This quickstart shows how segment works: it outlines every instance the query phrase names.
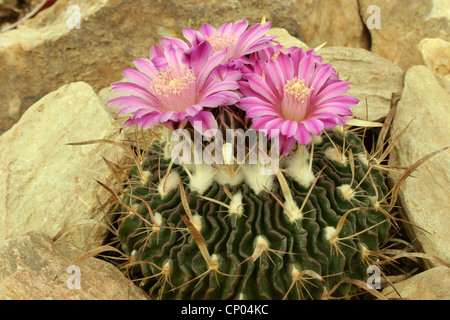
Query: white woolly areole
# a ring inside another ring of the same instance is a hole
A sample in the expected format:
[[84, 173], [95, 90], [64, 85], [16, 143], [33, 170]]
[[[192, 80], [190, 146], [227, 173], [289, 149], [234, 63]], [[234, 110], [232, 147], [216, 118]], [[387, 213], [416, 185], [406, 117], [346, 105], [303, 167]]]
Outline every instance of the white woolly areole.
[[335, 228], [331, 226], [328, 226], [324, 229], [325, 235], [326, 240], [330, 241], [331, 239], [335, 234], [336, 230]]
[[323, 141], [323, 140], [322, 136], [320, 136], [312, 135], [312, 140], [315, 145], [318, 145], [322, 143]]
[[272, 192], [274, 185], [274, 173], [269, 175], [263, 173], [264, 167], [261, 165], [253, 164], [245, 166], [245, 169], [242, 169], [247, 183], [256, 194], [258, 194], [266, 188]]
[[344, 127], [342, 125], [338, 125], [332, 129], [334, 131], [338, 133], [344, 133]]
[[129, 211], [130, 216], [131, 215], [134, 215], [135, 213], [136, 212], [137, 212], [139, 208], [139, 204], [135, 203], [136, 204], [133, 204], [131, 208], [132, 210]]
[[269, 245], [267, 241], [263, 236], [260, 235], [256, 237], [255, 246], [255, 248], [253, 253], [251, 257], [252, 262], [256, 261], [261, 255], [261, 254], [269, 248]]
[[357, 157], [361, 163], [362, 163], [366, 166], [370, 165], [369, 164], [368, 158], [366, 154], [367, 153], [359, 153], [357, 156]]
[[176, 188], [178, 188], [181, 180], [179, 174], [175, 171], [171, 171], [169, 175], [168, 176], [164, 176], [161, 181], [157, 188], [158, 193], [160, 194], [161, 198], [163, 198], [170, 192]]
[[202, 219], [200, 215], [196, 214], [194, 215], [193, 216], [191, 221], [190, 221], [192, 224], [197, 230], [197, 231], [201, 232], [202, 226]]
[[148, 184], [147, 183], [151, 175], [151, 172], [149, 171], [143, 171], [142, 174], [141, 181], [142, 185]]
[[285, 206], [284, 212], [288, 217], [291, 223], [301, 219], [303, 218], [303, 215], [300, 209], [295, 202], [290, 201], [284, 203], [284, 208]]
[[308, 161], [309, 163], [310, 153], [306, 149], [306, 148], [302, 146], [296, 152], [292, 154], [286, 159], [285, 164], [286, 168], [288, 171], [288, 175], [296, 181], [305, 188], [309, 188], [311, 186], [315, 179], [314, 173], [310, 167]]
[[340, 191], [345, 200], [350, 201], [354, 199], [355, 195], [355, 190], [348, 184], [344, 184], [336, 188], [340, 190]]
[[212, 254], [211, 257], [211, 263], [208, 263], [209, 265], [210, 270], [217, 270], [219, 267], [219, 260], [217, 254]]
[[229, 214], [231, 215], [242, 216], [244, 209], [243, 211], [243, 206], [242, 199], [243, 197], [241, 192], [239, 192], [233, 195], [229, 205]]
[[156, 212], [154, 215], [154, 224], [156, 224], [152, 227], [152, 231], [159, 232], [162, 224], [162, 217], [160, 213]]
[[211, 186], [214, 181], [213, 177], [216, 170], [209, 165], [205, 164], [200, 164], [195, 166], [195, 171], [192, 175], [190, 180], [189, 185], [191, 189], [196, 191], [200, 194], [202, 194]]
[[373, 205], [374, 208], [379, 208], [380, 206], [380, 201], [379, 203], [378, 198], [375, 194], [375, 196], [370, 196], [368, 197], [370, 201]]
[[167, 142], [165, 145], [164, 143], [163, 152], [162, 152], [164, 160], [171, 160], [172, 158], [172, 153], [173, 147], [170, 142]]
[[339, 152], [334, 146], [325, 150], [325, 156], [329, 159], [333, 161], [338, 162], [344, 165], [347, 165], [347, 159], [344, 153], [343, 152]]
[[292, 270], [291, 274], [293, 279], [297, 279], [298, 277], [301, 273], [294, 265], [292, 268]]
[[224, 185], [229, 184], [230, 186], [234, 186], [240, 184], [244, 181], [245, 175], [244, 177], [243, 168], [238, 171], [233, 169], [232, 171], [227, 170], [227, 168], [223, 168], [223, 169], [217, 172], [214, 177], [214, 181], [215, 181], [221, 185]]
[[162, 268], [162, 270], [166, 275], [170, 274], [171, 266], [171, 260], [169, 260], [165, 262]]

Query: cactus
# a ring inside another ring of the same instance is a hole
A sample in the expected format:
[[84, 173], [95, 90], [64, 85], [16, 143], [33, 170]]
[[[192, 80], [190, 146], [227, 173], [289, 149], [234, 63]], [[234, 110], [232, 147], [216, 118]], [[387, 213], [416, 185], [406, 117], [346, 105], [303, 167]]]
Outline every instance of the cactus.
[[[240, 171], [238, 164], [222, 165], [198, 165], [190, 170], [187, 166], [173, 164], [170, 158], [164, 157], [163, 144], [156, 142], [151, 150], [147, 151], [141, 168], [134, 167], [131, 171], [129, 187], [122, 201], [119, 234], [124, 252], [140, 263], [131, 273], [142, 280], [140, 284], [155, 297], [166, 299], [322, 299], [334, 289], [333, 296], [341, 297], [352, 294], [355, 288], [342, 280], [351, 279], [366, 281], [368, 263], [376, 258], [369, 253], [377, 252], [381, 243], [386, 239], [390, 224], [385, 214], [376, 208], [384, 205], [383, 199], [387, 191], [381, 172], [368, 166], [367, 155], [360, 139], [352, 133], [332, 130], [308, 147], [300, 148], [281, 160], [282, 171], [277, 175], [258, 177], [258, 170], [243, 167]], [[288, 191], [282, 189], [284, 183]]]
[[[177, 39], [167, 38], [151, 48], [149, 58], [134, 60], [138, 70], [124, 69], [124, 76], [132, 82], [113, 83], [115, 92], [130, 95], [116, 98], [107, 103], [112, 106], [121, 107], [119, 113], [133, 113], [123, 126], [138, 125], [143, 131], [161, 124], [166, 131], [146, 150], [137, 150], [136, 164], [130, 171], [126, 188], [119, 200], [118, 234], [123, 252], [133, 261], [128, 266], [129, 275], [147, 289], [152, 297], [164, 299], [325, 299], [331, 297], [349, 297], [356, 291], [355, 284], [368, 280], [367, 266], [376, 262], [378, 250], [387, 237], [390, 226], [389, 213], [384, 209], [388, 192], [381, 172], [372, 163], [360, 138], [345, 127], [352, 117], [350, 108], [358, 103], [358, 99], [344, 94], [350, 83], [341, 81], [331, 64], [325, 64], [315, 52], [273, 43], [274, 36], [266, 36], [270, 23], [258, 24], [246, 29], [248, 23], [244, 20], [215, 29], [207, 24], [198, 31], [185, 29], [183, 33], [190, 43]], [[258, 133], [257, 139], [247, 145], [240, 145], [229, 139], [228, 131], [247, 134], [251, 129]], [[179, 129], [185, 134], [183, 143], [170, 138]], [[206, 151], [207, 158], [192, 162]], [[256, 150], [257, 162], [252, 158]]]

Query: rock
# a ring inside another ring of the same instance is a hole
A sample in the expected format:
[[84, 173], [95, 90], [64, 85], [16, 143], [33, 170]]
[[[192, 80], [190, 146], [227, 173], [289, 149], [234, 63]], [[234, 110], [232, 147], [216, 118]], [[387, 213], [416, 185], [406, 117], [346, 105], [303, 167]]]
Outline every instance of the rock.
[[429, 68], [443, 88], [447, 90], [448, 93], [450, 93], [450, 42], [440, 39], [423, 39], [419, 44], [419, 49], [423, 59], [424, 64]]
[[147, 56], [151, 44], [158, 43], [162, 36], [182, 37], [182, 28], [198, 28], [206, 22], [216, 26], [246, 18], [253, 24], [261, 21], [263, 15], [277, 27], [283, 27], [306, 43], [313, 47], [327, 41], [329, 45], [367, 47], [363, 24], [359, 16], [357, 0], [331, 0], [291, 2], [282, 2], [265, 0], [251, 1], [219, 0], [201, 2], [190, 0], [181, 1], [111, 0], [96, 1], [92, 0], [80, 1], [75, 4], [70, 0], [59, 0], [34, 18], [23, 23], [16, 29], [0, 34], [0, 77], [3, 81], [0, 90], [0, 134], [10, 128], [26, 110], [30, 106], [45, 95], [57, 89], [62, 85], [78, 81], [83, 81], [91, 85], [96, 92], [121, 78], [121, 72], [124, 68], [132, 66], [132, 61], [136, 58]]
[[[408, 70], [405, 79], [405, 86], [401, 99], [398, 104], [397, 111], [392, 123], [391, 132], [397, 135], [412, 121], [405, 134], [399, 139], [390, 155], [389, 166], [395, 166], [408, 167], [427, 155], [442, 148], [450, 147], [450, 128], [448, 124], [450, 117], [450, 95], [439, 84], [429, 69], [424, 66], [415, 66]], [[426, 253], [439, 257], [448, 263], [450, 259], [450, 205], [450, 199], [448, 189], [450, 182], [450, 149], [436, 155], [421, 165], [399, 188], [399, 200], [410, 222], [417, 226], [426, 230], [427, 232], [414, 228], [420, 243]], [[398, 181], [400, 174], [392, 173], [389, 176], [393, 184]], [[438, 262], [431, 260], [432, 264], [436, 266]]]
[[376, 12], [372, 11], [367, 12], [369, 7], [375, 5], [379, 8], [379, 15], [380, 29], [369, 29], [372, 41], [371, 51], [380, 56], [388, 59], [396, 63], [405, 71], [415, 65], [422, 65], [422, 60], [420, 54], [416, 49], [422, 39], [427, 38], [439, 38], [448, 40], [450, 37], [450, 6], [448, 0], [427, 0], [403, 1], [379, 0], [360, 0], [360, 10], [365, 24], [370, 25], [374, 20]]
[[0, 249], [0, 300], [147, 300], [145, 293], [123, 275], [120, 270], [108, 262], [91, 257], [85, 260], [74, 263], [84, 252], [79, 249], [68, 244], [54, 242], [47, 236], [37, 232], [32, 232], [4, 241]]
[[412, 300], [450, 300], [450, 268], [442, 266], [443, 267], [436, 267], [420, 273], [406, 280], [394, 284], [395, 289], [399, 292], [400, 297], [390, 285], [381, 292], [388, 298], [400, 298]]
[[106, 235], [106, 229], [91, 223], [76, 224], [88, 219], [106, 223], [105, 212], [98, 209], [99, 203], [104, 204], [111, 195], [98, 184], [95, 179], [105, 183], [112, 183], [112, 176], [101, 156], [119, 163], [123, 157], [120, 148], [107, 143], [79, 146], [70, 146], [66, 144], [98, 139], [119, 140], [118, 126], [111, 117], [103, 108], [96, 94], [90, 86], [82, 81], [64, 86], [43, 98], [31, 107], [14, 126], [0, 137], [0, 241], [34, 230], [42, 232], [53, 238], [61, 232], [66, 232], [61, 239], [86, 250], [101, 245]]
[[342, 80], [351, 81], [349, 93], [355, 96], [360, 100], [358, 105], [352, 108], [353, 114], [360, 119], [366, 120], [366, 108], [367, 110], [367, 120], [374, 121], [379, 121], [386, 117], [390, 110], [391, 106], [391, 100], [401, 97], [403, 85], [403, 73], [401, 69], [390, 61], [379, 57], [364, 49], [355, 48], [333, 47], [326, 47], [319, 50], [318, 54], [322, 56], [324, 62], [331, 62]]
[[292, 47], [297, 47], [302, 48], [305, 50], [309, 50], [310, 48], [304, 43], [298, 39], [292, 36], [286, 29], [282, 28], [278, 28], [274, 27], [276, 28], [272, 28], [266, 33], [269, 35], [276, 35], [277, 37], [275, 40], [279, 42], [285, 47], [289, 48]]
[[[339, 46], [363, 48], [369, 49], [369, 37], [360, 16], [358, 0], [306, 0], [304, 1], [292, 2], [291, 8], [287, 7], [284, 1], [282, 6], [288, 9], [285, 19], [281, 20], [273, 20], [276, 26], [286, 28], [292, 35], [297, 37], [312, 48], [319, 46], [326, 42], [328, 46]], [[285, 21], [292, 21], [297, 22], [300, 26], [285, 24]], [[276, 6], [281, 5], [275, 2]]]

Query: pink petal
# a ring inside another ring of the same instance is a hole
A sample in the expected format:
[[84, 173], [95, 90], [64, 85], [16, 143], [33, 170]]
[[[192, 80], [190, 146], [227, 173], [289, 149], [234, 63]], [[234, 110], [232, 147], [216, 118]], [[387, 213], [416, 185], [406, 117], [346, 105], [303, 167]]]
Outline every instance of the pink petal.
[[157, 107], [150, 104], [150, 103], [136, 97], [126, 96], [122, 96], [124, 97], [119, 97], [112, 99], [107, 102], [108, 105], [112, 107], [122, 107], [137, 106], [140, 108], [156, 109]]
[[129, 68], [125, 68], [122, 73], [126, 79], [127, 78], [130, 81], [137, 84], [142, 87], [147, 89], [150, 85], [151, 79], [144, 74], [136, 70]]
[[307, 131], [308, 131], [317, 136], [320, 136], [324, 128], [324, 126], [322, 122], [318, 119], [305, 119], [307, 120], [303, 120], [302, 123]]
[[249, 23], [248, 22], [246, 19], [244, 19], [234, 23], [232, 28], [230, 32], [232, 34], [235, 36], [239, 37], [246, 29], [247, 28]]
[[331, 68], [331, 64], [327, 64], [329, 65], [321, 65], [320, 67], [316, 68], [311, 85], [314, 89], [312, 90], [314, 90], [311, 94], [311, 95], [315, 95], [315, 93], [320, 91], [320, 90], [324, 84], [329, 78], [332, 72]]
[[249, 96], [249, 97], [242, 97], [237, 105], [238, 107], [239, 108], [245, 111], [250, 111], [252, 108], [261, 106], [266, 108], [270, 108], [273, 110], [275, 110], [274, 106], [271, 104], [258, 98], [253, 96]]
[[112, 87], [115, 93], [120, 94], [124, 94], [131, 95], [135, 97], [139, 98], [154, 105], [158, 105], [159, 104], [157, 99], [150, 93], [146, 90], [140, 86], [136, 84], [127, 82], [116, 82], [112, 84]]
[[210, 83], [207, 87], [205, 87], [201, 93], [200, 100], [204, 99], [208, 96], [215, 93], [223, 91], [228, 91], [237, 90], [239, 86], [238, 85], [236, 81], [227, 81], [226, 80], [219, 82], [215, 81]]
[[251, 118], [256, 118], [258, 117], [270, 115], [271, 116], [279, 116], [278, 112], [275, 111], [272, 106], [255, 106], [251, 108], [246, 112], [246, 116], [250, 117]]
[[271, 137], [273, 133], [274, 135], [274, 130], [281, 131], [281, 128], [285, 121], [285, 119], [279, 118], [275, 118], [267, 123], [265, 127], [268, 133], [268, 136]]
[[182, 32], [185, 38], [192, 44], [195, 38], [197, 32], [199, 32], [190, 28], [186, 28], [182, 30]]
[[175, 48], [179, 48], [185, 51], [189, 49], [189, 46], [182, 40], [177, 38], [165, 37], [161, 39], [161, 43], [166, 46], [170, 46]]
[[315, 63], [313, 54], [308, 54], [305, 58], [301, 60], [299, 64], [298, 79], [304, 79], [305, 81], [305, 86], [310, 87], [312, 76], [314, 72]]
[[323, 89], [322, 91], [318, 93], [314, 100], [314, 104], [317, 105], [324, 103], [324, 102], [336, 97], [344, 94], [348, 91], [349, 87], [349, 85], [348, 87], [349, 82], [336, 82], [324, 88]]
[[254, 74], [250, 74], [247, 76], [249, 85], [252, 90], [264, 97], [271, 103], [274, 105], [276, 105], [278, 101], [277, 97], [275, 95], [269, 87], [261, 76]]
[[304, 123], [299, 123], [298, 126], [297, 131], [295, 135], [295, 139], [301, 144], [303, 145], [307, 145], [311, 142], [312, 138], [310, 133], [305, 127], [303, 124]]
[[282, 135], [279, 136], [280, 148], [280, 153], [281, 155], [285, 155], [289, 154], [292, 150], [296, 142], [296, 139], [291, 137], [287, 137]]
[[298, 123], [294, 121], [290, 120], [288, 120], [284, 122], [281, 128], [281, 133], [289, 138], [295, 135], [297, 131], [298, 125]]
[[139, 71], [143, 73], [149, 78], [152, 80], [157, 77], [157, 76], [159, 72], [154, 65], [153, 62], [148, 59], [140, 58], [134, 60], [134, 64]]
[[[200, 129], [201, 134], [205, 134], [205, 130], [216, 129], [218, 128], [217, 122], [212, 113], [208, 111], [199, 111], [196, 116], [190, 117], [188, 118], [190, 123], [195, 127], [193, 128], [197, 130]], [[199, 123], [195, 124], [195, 122], [200, 122], [201, 124], [201, 128], [197, 126], [198, 124]]]
[[264, 130], [266, 126], [267, 123], [275, 119], [277, 119], [280, 117], [268, 116], [263, 116], [256, 118], [252, 119], [252, 125], [253, 129], [258, 130], [256, 131]]
[[260, 24], [255, 24], [253, 25], [244, 32], [240, 38], [236, 46], [236, 50], [239, 54], [237, 55], [242, 55], [251, 52], [246, 52], [251, 45], [259, 38], [263, 37], [267, 32], [270, 28], [271, 24], [272, 23], [268, 22], [262, 25]]
[[199, 29], [199, 31], [203, 36], [205, 38], [209, 37], [215, 34], [216, 33], [216, 29], [212, 26], [209, 24], [203, 24]]
[[232, 105], [238, 102], [240, 97], [237, 93], [229, 91], [222, 91], [224, 92], [219, 92], [215, 93], [200, 101], [198, 104], [205, 107], [214, 107], [221, 106]]

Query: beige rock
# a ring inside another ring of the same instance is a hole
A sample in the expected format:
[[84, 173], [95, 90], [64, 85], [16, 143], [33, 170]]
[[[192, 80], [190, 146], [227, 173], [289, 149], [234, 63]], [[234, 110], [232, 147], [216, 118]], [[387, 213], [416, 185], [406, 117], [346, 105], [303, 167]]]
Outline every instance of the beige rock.
[[359, 104], [352, 108], [353, 113], [357, 118], [366, 120], [366, 110], [367, 112], [367, 120], [374, 121], [378, 121], [386, 117], [390, 110], [392, 100], [401, 96], [403, 85], [403, 73], [401, 69], [390, 61], [379, 57], [368, 51], [363, 49], [338, 47], [326, 47], [319, 50], [318, 54], [322, 56], [324, 62], [331, 62], [342, 80], [353, 82], [348, 93], [354, 95], [360, 100]]
[[446, 40], [450, 39], [450, 20], [448, 0], [426, 0], [404, 1], [378, 0], [360, 0], [360, 10], [365, 24], [370, 25], [374, 20], [376, 12], [372, 11], [368, 12], [368, 8], [375, 5], [379, 8], [380, 28], [378, 29], [374, 28], [369, 30], [371, 35], [372, 43], [371, 51], [398, 64], [403, 70], [407, 70], [412, 66], [422, 64], [422, 60], [417, 47], [422, 39], [427, 38], [440, 38]]
[[[145, 0], [88, 0], [76, 2], [69, 0], [59, 0], [52, 6], [20, 25], [18, 29], [0, 34], [0, 77], [2, 81], [0, 88], [0, 134], [9, 128], [25, 110], [43, 96], [57, 89], [62, 85], [76, 81], [83, 81], [91, 85], [96, 92], [121, 78], [121, 72], [124, 68], [132, 66], [132, 61], [137, 58], [146, 56], [151, 45], [158, 42], [162, 36], [182, 37], [182, 28], [198, 28], [206, 22], [218, 27], [225, 22], [231, 22], [247, 18], [251, 24], [260, 22], [264, 15], [276, 27], [283, 27], [306, 43], [313, 47], [327, 41], [329, 45], [347, 46], [346, 45], [367, 47], [364, 32], [363, 24], [359, 16], [357, 0], [310, 0], [298, 2], [283, 2], [264, 0], [241, 1], [229, 0], [198, 1], [190, 0], [149, 1]], [[77, 16], [78, 12], [80, 16], [79, 30], [77, 26]]]
[[419, 49], [423, 59], [424, 64], [430, 69], [438, 81], [441, 85], [445, 89], [450, 93], [450, 42], [440, 39], [427, 39], [422, 40], [419, 44]]
[[442, 266], [433, 268], [418, 274], [406, 280], [394, 284], [395, 289], [397, 290], [399, 294], [390, 286], [382, 290], [382, 293], [388, 298], [401, 298], [411, 300], [450, 300], [450, 268]]
[[[450, 95], [440, 86], [430, 70], [423, 66], [416, 66], [408, 70], [405, 79], [405, 85], [402, 97], [398, 104], [397, 111], [391, 127], [391, 132], [398, 134], [413, 120], [406, 132], [397, 142], [392, 153], [390, 154], [389, 165], [394, 166], [408, 167], [427, 155], [437, 150], [450, 146], [450, 128], [448, 124], [450, 117]], [[450, 198], [449, 194], [450, 176], [450, 149], [438, 154], [421, 165], [399, 188], [399, 201], [410, 221], [428, 232], [415, 228], [418, 238], [425, 252], [450, 262]], [[392, 183], [398, 182], [399, 174], [391, 174]], [[437, 265], [436, 261], [432, 260], [433, 265]]]
[[145, 293], [123, 275], [121, 271], [110, 263], [92, 257], [81, 261], [76, 261], [84, 252], [70, 244], [54, 243], [49, 237], [37, 232], [29, 232], [31, 233], [4, 241], [0, 249], [0, 300], [147, 300]]
[[[276, 25], [287, 29], [292, 35], [296, 36], [312, 48], [319, 46], [326, 42], [328, 46], [345, 46], [369, 49], [369, 39], [358, 11], [359, 7], [358, 0], [305, 0], [301, 1], [293, 2], [292, 14], [287, 14], [287, 20], [295, 19], [299, 22], [299, 26], [296, 31], [294, 27], [285, 26], [283, 22]], [[282, 2], [284, 7], [286, 2]]]
[[269, 35], [273, 35], [277, 36], [276, 41], [277, 41], [285, 47], [289, 48], [292, 47], [297, 47], [302, 48], [306, 50], [309, 50], [309, 46], [298, 39], [292, 36], [286, 29], [282, 28], [278, 28], [274, 27], [276, 28], [272, 28], [266, 33]]
[[97, 209], [99, 202], [104, 204], [110, 195], [96, 183], [95, 179], [107, 183], [112, 177], [101, 156], [113, 161], [120, 161], [122, 154], [119, 147], [104, 143], [81, 146], [70, 146], [66, 144], [97, 139], [106, 139], [119, 140], [118, 126], [111, 117], [103, 108], [96, 94], [90, 86], [82, 81], [64, 86], [43, 98], [30, 108], [14, 126], [0, 137], [0, 241], [35, 229], [53, 237], [62, 232], [69, 231], [63, 235], [63, 239], [83, 249], [88, 249], [100, 245], [104, 240], [106, 229], [89, 223], [75, 226], [86, 219], [106, 222], [104, 212]]

